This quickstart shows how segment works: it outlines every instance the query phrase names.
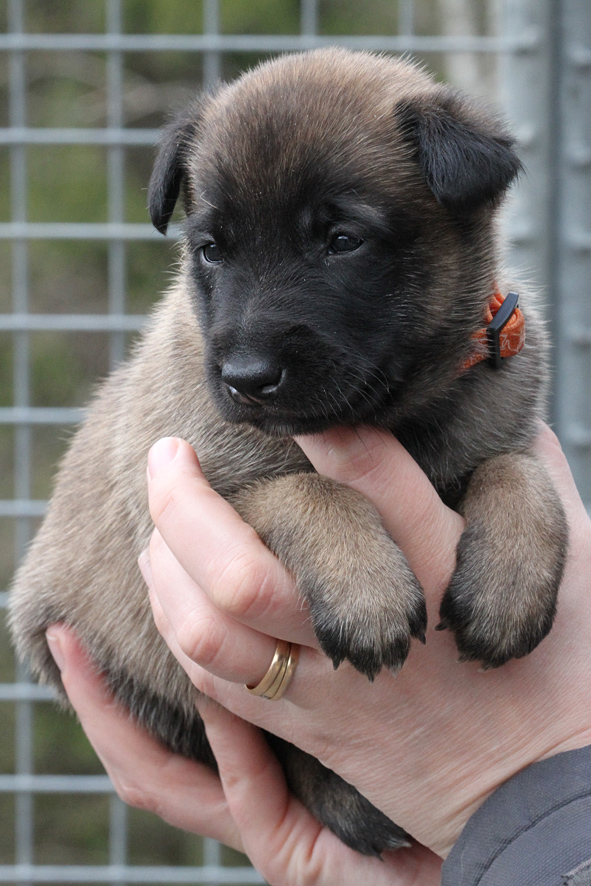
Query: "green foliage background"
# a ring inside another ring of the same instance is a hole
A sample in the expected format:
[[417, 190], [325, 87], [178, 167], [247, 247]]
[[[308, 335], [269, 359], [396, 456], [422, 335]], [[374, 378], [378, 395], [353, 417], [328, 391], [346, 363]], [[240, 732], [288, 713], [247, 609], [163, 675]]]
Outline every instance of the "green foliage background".
[[[29, 146], [27, 150], [27, 218], [33, 222], [107, 222], [109, 148], [93, 146]], [[107, 57], [101, 52], [30, 52], [26, 56], [27, 97], [26, 124], [31, 127], [104, 128], [108, 119]], [[29, 310], [34, 313], [102, 313], [108, 311], [109, 247], [99, 241], [30, 241], [27, 248]], [[81, 406], [86, 402], [97, 379], [105, 375], [113, 365], [106, 333], [35, 332], [30, 335], [31, 406]], [[108, 864], [109, 800], [101, 797], [48, 795], [35, 798], [35, 864]], [[158, 127], [173, 108], [180, 107], [203, 80], [200, 56], [181, 52], [127, 53], [124, 59], [123, 112], [125, 127]], [[74, 719], [41, 702], [34, 709], [35, 727], [34, 768], [37, 773], [100, 773], [102, 769]], [[166, 826], [153, 816], [131, 810], [130, 815], [129, 861], [136, 864], [199, 864], [202, 859], [201, 840]], [[169, 281], [176, 251], [168, 241], [129, 243], [125, 249], [126, 310], [133, 315], [147, 311]], [[321, 0], [319, 26], [322, 35], [395, 34], [399, 25], [397, 0]], [[221, 31], [230, 34], [296, 34], [300, 28], [299, 0], [221, 0]], [[202, 30], [203, 12], [201, 0], [123, 0], [123, 28], [126, 33], [194, 34]], [[106, 28], [106, 4], [98, 0], [25, 0], [25, 29], [32, 33], [100, 33]], [[68, 427], [39, 426], [32, 431], [33, 465], [30, 496], [42, 500], [49, 495], [53, 473], [72, 430]], [[153, 157], [152, 147], [125, 149], [124, 221], [146, 222], [146, 187]], [[0, 705], [0, 774], [14, 771], [16, 751], [15, 704], [3, 701]], [[0, 498], [10, 499], [14, 495], [15, 435], [13, 427], [0, 425]], [[13, 405], [15, 344], [11, 333], [0, 333], [0, 407]], [[14, 864], [14, 802], [12, 796], [0, 793], [0, 864]], [[17, 559], [14, 521], [0, 517], [0, 590], [7, 587]], [[416, 0], [415, 9], [416, 33], [439, 33], [442, 13], [437, 0]], [[0, 240], [0, 312], [10, 312], [13, 256], [11, 245]], [[11, 151], [0, 146], [0, 223], [11, 219]], [[0, 683], [15, 679], [15, 667], [0, 609]], [[8, 60], [0, 55], [0, 128], [10, 125]], [[243, 53], [223, 56], [223, 76], [228, 79], [261, 57]], [[435, 54], [426, 60], [432, 70], [443, 71], [443, 58]], [[7, 29], [7, 0], [0, 0], [0, 29]], [[483, 0], [477, 4], [480, 32], [486, 29]], [[243, 864], [243, 858], [227, 850], [224, 857], [227, 864]]]

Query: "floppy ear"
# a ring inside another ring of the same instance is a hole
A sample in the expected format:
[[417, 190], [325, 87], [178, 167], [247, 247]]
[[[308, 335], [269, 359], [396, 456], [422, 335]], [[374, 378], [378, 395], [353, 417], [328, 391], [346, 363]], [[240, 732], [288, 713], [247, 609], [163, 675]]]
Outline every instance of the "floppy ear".
[[184, 111], [171, 123], [165, 128], [163, 134], [148, 188], [148, 205], [152, 223], [160, 233], [165, 234], [187, 172], [187, 160], [190, 147], [194, 144], [201, 118], [201, 102], [197, 101]]
[[454, 214], [470, 213], [486, 203], [494, 203], [505, 191], [523, 167], [513, 148], [514, 141], [501, 124], [471, 108], [466, 101], [450, 92], [443, 92], [433, 100], [402, 102], [397, 109], [404, 139], [414, 147], [417, 160], [428, 184], [438, 201]]

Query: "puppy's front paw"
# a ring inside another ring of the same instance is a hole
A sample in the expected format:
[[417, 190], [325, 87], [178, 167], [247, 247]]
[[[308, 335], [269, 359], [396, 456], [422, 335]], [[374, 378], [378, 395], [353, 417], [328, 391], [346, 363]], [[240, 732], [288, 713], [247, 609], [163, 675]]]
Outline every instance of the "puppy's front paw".
[[310, 603], [311, 615], [315, 631], [323, 650], [332, 659], [335, 669], [345, 659], [372, 681], [383, 667], [396, 671], [402, 666], [409, 652], [412, 636], [424, 642], [427, 618], [425, 602], [421, 587], [394, 542], [389, 542], [388, 557], [369, 562], [359, 560], [350, 565], [348, 573], [329, 577], [317, 575], [313, 587], [304, 589]]
[[345, 658], [372, 681], [383, 666], [395, 670], [401, 667], [408, 654], [412, 636], [424, 640], [426, 625], [426, 607], [421, 587], [400, 550], [386, 531], [374, 506], [356, 491], [315, 473], [290, 475], [260, 482], [242, 490], [231, 501], [295, 577], [299, 590], [310, 606], [312, 621], [321, 646], [337, 667]]
[[511, 453], [495, 457], [482, 464], [473, 474], [459, 509], [468, 521], [457, 548], [457, 566], [440, 608], [441, 627], [454, 630], [457, 644], [462, 660], [480, 660], [485, 667], [497, 667], [512, 658], [519, 658], [531, 652], [550, 631], [556, 608], [556, 599], [566, 556], [568, 533], [564, 511], [546, 471], [531, 453]]
[[492, 539], [484, 526], [477, 523], [468, 525], [461, 538], [458, 548], [456, 570], [441, 603], [439, 629], [448, 628], [454, 632], [461, 661], [478, 660], [486, 668], [499, 667], [512, 658], [520, 658], [530, 653], [550, 631], [556, 610], [556, 598], [562, 572], [564, 555], [559, 545], [545, 551], [543, 558], [537, 557], [523, 539], [517, 544]]

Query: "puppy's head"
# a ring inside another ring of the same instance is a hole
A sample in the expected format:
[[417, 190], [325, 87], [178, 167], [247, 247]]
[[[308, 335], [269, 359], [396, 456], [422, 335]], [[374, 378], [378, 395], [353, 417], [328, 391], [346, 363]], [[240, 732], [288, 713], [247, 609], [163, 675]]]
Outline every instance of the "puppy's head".
[[335, 49], [278, 58], [190, 106], [166, 131], [150, 184], [149, 203], [154, 226], [164, 233], [181, 190], [187, 215], [185, 261], [204, 333], [208, 379], [222, 415], [230, 421], [246, 421], [272, 434], [305, 433], [337, 424], [367, 422], [391, 426], [449, 386], [469, 350], [471, 333], [480, 323], [494, 284], [495, 261], [492, 218], [499, 200], [521, 167], [503, 128], [411, 64], [393, 59]]

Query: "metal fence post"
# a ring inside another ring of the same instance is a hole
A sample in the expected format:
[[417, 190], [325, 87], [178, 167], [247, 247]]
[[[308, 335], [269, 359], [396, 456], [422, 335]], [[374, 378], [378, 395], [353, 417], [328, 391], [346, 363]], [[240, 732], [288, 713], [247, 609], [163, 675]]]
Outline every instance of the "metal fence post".
[[504, 106], [517, 135], [526, 170], [506, 218], [510, 243], [510, 263], [520, 269], [541, 288], [553, 345], [553, 395], [551, 401], [551, 421], [560, 438], [587, 509], [591, 509], [591, 406], [587, 384], [591, 370], [591, 310], [588, 292], [591, 275], [591, 99], [591, 17], [587, 0], [506, 0], [504, 34], [531, 33], [531, 47], [508, 55], [504, 75]]
[[552, 154], [551, 134], [549, 125], [552, 64], [550, 49], [551, 14], [554, 0], [506, 0], [503, 19], [503, 31], [507, 38], [519, 33], [528, 35], [527, 44], [501, 59], [501, 104], [518, 141], [518, 149], [527, 171], [522, 175], [506, 212], [506, 229], [509, 240], [509, 265], [516, 268], [539, 285], [546, 285], [549, 274], [549, 260], [546, 247], [550, 236], [550, 161]]
[[558, 147], [559, 173], [557, 178], [555, 264], [554, 276], [557, 296], [554, 314], [558, 330], [555, 359], [556, 371], [556, 417], [557, 429], [580, 491], [587, 508], [591, 512], [591, 400], [589, 386], [591, 367], [591, 173], [591, 17], [587, 0], [560, 0], [560, 33], [562, 49], [560, 60], [557, 105], [560, 109]]
[[[33, 771], [33, 710], [31, 702], [23, 699], [16, 703], [15, 770], [18, 775], [27, 776]], [[34, 822], [34, 801], [32, 793], [22, 792], [15, 797], [15, 852], [17, 864], [32, 865], [32, 853]], [[15, 468], [15, 498], [30, 499], [31, 484], [32, 428], [25, 423], [15, 426], [13, 439]], [[11, 214], [16, 221], [27, 222], [27, 150], [25, 145], [13, 145], [10, 152], [11, 176]], [[9, 114], [11, 127], [26, 126], [26, 70], [24, 52], [15, 52], [10, 57], [9, 90]], [[24, 330], [15, 336], [13, 372], [14, 376], [14, 405], [25, 408], [30, 405], [30, 335]], [[24, 240], [16, 240], [12, 245], [13, 309], [16, 313], [27, 313], [29, 306], [28, 243]], [[24, 0], [10, 0], [8, 11], [8, 27], [13, 34], [24, 32]], [[17, 558], [22, 555], [30, 536], [30, 520], [23, 515], [15, 524], [15, 546]], [[18, 676], [24, 681], [26, 676], [21, 668]]]

